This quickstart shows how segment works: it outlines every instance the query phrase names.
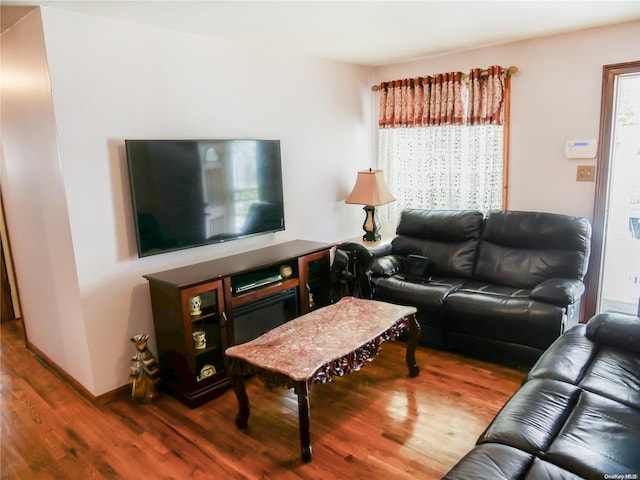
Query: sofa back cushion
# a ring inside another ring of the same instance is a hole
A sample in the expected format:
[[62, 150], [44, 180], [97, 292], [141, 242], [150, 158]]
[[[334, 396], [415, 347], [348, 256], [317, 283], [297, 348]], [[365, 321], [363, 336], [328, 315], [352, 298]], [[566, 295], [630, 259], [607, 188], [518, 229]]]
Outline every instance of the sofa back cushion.
[[549, 213], [509, 211], [492, 211], [487, 214], [480, 242], [474, 278], [482, 281], [525, 288], [532, 288], [548, 278], [584, 279], [589, 258], [591, 229], [590, 223], [584, 218]]
[[432, 275], [447, 277], [449, 276], [467, 278], [472, 277], [476, 253], [482, 226], [483, 216], [481, 212], [470, 210], [462, 211], [442, 210], [406, 209], [402, 212], [399, 224], [396, 231], [397, 235], [392, 242], [392, 251], [394, 255], [406, 256], [414, 254], [430, 258]]

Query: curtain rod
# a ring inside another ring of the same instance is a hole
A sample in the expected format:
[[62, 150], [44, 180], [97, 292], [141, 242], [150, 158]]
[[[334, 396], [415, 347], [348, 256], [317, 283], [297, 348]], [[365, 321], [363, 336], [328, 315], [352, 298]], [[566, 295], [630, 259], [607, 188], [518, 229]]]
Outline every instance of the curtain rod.
[[[509, 78], [519, 72], [519, 68], [515, 66], [511, 66], [506, 69], [507, 75]], [[371, 90], [375, 92], [380, 90], [380, 84], [379, 84], [371, 86]], [[481, 72], [481, 76], [488, 76], [488, 70], [482, 70]], [[469, 74], [462, 73], [462, 78], [468, 78]], [[389, 83], [387, 82], [381, 82], [384, 83]]]

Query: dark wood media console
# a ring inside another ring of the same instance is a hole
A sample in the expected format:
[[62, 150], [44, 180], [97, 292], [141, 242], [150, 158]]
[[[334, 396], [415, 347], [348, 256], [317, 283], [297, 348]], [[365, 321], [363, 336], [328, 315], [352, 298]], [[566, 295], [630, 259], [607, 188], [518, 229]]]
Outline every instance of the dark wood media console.
[[[300, 240], [296, 240], [257, 250], [143, 276], [149, 281], [159, 365], [163, 387], [191, 408], [196, 407], [222, 394], [229, 384], [224, 350], [228, 347], [251, 339], [295, 317], [329, 304], [329, 276], [331, 244]], [[276, 278], [283, 270], [282, 279]]]

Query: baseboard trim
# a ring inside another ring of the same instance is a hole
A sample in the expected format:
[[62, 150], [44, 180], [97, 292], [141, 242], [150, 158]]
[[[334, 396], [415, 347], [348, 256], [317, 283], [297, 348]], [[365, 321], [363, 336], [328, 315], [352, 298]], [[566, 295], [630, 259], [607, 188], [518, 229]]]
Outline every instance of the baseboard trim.
[[53, 372], [67, 383], [83, 397], [94, 405], [99, 406], [105, 405], [111, 401], [121, 399], [126, 397], [130, 389], [129, 385], [124, 385], [113, 390], [97, 396], [94, 395], [74, 378], [61, 368], [45, 354], [28, 340], [25, 343], [27, 349], [36, 356], [36, 357], [45, 367]]

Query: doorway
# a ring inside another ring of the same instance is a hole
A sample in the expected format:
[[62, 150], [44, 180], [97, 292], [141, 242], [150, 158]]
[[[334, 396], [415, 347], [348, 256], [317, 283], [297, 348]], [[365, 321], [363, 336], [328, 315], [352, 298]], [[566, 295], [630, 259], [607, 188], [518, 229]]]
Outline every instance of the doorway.
[[1, 312], [0, 321], [3, 322], [13, 320], [20, 318], [20, 312], [13, 266], [11, 261], [11, 257], [5, 220], [1, 191], [0, 193], [0, 271], [1, 275], [0, 284], [0, 308]]
[[593, 226], [592, 256], [586, 305], [586, 319], [597, 313], [607, 311], [632, 314], [638, 314], [640, 306], [640, 62], [630, 62], [625, 64], [607, 65], [603, 67], [603, 80], [600, 137], [601, 145], [598, 169]]

